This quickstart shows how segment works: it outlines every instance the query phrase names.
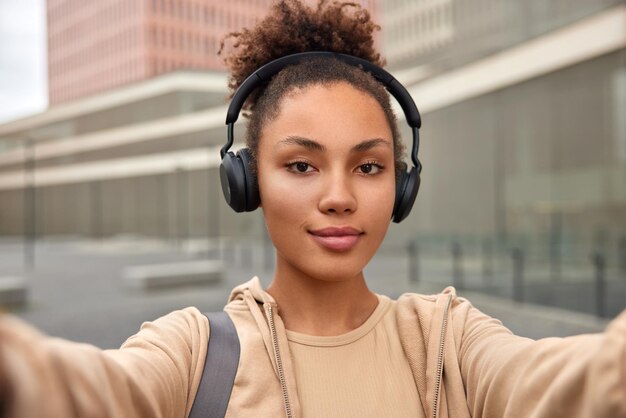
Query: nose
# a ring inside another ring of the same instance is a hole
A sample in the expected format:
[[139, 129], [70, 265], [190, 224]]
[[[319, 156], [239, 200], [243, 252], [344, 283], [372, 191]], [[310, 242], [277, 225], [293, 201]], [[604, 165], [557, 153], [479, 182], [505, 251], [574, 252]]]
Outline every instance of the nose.
[[319, 210], [327, 214], [346, 214], [353, 213], [357, 208], [357, 200], [347, 175], [342, 173], [338, 173], [333, 175], [329, 175], [323, 187], [323, 192], [319, 202]]

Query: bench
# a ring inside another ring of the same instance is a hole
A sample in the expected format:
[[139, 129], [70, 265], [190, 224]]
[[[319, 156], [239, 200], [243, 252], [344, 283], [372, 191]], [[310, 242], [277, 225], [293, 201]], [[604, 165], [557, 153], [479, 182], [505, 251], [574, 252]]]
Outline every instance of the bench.
[[203, 284], [208, 284], [218, 282], [222, 279], [224, 269], [221, 261], [213, 260], [200, 260], [196, 261], [188, 261], [163, 264], [158, 264], [131, 266], [125, 267], [123, 273], [123, 279], [126, 286], [135, 289], [149, 289], [180, 286], [182, 285]]
[[17, 305], [26, 303], [27, 293], [26, 282], [22, 277], [14, 276], [7, 276], [3, 277], [0, 277], [0, 306]]

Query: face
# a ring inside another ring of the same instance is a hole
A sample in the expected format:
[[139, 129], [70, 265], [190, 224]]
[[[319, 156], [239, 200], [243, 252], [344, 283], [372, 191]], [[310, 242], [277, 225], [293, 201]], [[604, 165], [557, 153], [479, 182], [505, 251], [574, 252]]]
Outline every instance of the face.
[[282, 99], [277, 117], [266, 123], [262, 131], [258, 148], [258, 175], [261, 203], [269, 233], [277, 251], [277, 272], [302, 275], [325, 281], [349, 280], [362, 275], [362, 271], [381, 244], [390, 222], [395, 196], [394, 155], [392, 133], [380, 104], [372, 97], [346, 83], [337, 83], [328, 85], [313, 85], [289, 94]]

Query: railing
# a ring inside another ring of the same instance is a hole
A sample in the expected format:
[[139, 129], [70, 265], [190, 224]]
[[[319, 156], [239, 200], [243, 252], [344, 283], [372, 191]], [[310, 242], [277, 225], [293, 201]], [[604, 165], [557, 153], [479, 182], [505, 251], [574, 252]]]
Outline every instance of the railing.
[[[441, 237], [417, 238], [408, 241], [404, 246], [404, 257], [396, 257], [399, 261], [404, 258], [408, 283], [415, 284], [425, 283], [455, 286], [460, 293], [466, 290], [485, 293], [508, 298], [518, 302], [530, 302], [572, 309], [595, 314], [600, 317], [612, 317], [626, 307], [626, 235], [613, 241], [611, 245], [604, 245], [594, 248], [591, 242], [569, 243], [568, 252], [554, 251], [548, 241], [521, 239], [512, 241], [480, 240], [470, 237], [453, 239]], [[390, 258], [395, 251], [391, 247], [399, 248], [397, 243], [382, 250]]]

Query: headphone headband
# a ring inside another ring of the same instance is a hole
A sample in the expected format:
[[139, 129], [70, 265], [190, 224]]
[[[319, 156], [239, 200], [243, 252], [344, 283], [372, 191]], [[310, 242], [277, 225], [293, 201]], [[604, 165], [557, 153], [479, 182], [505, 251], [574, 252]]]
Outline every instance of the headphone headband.
[[345, 54], [325, 51], [312, 51], [289, 55], [279, 58], [264, 65], [248, 76], [237, 90], [232, 99], [227, 112], [226, 124], [234, 123], [238, 118], [240, 111], [251, 92], [265, 82], [269, 82], [273, 76], [289, 65], [293, 65], [310, 58], [333, 58], [353, 66], [362, 68], [373, 75], [398, 101], [401, 105], [409, 125], [419, 129], [421, 125], [421, 118], [418, 110], [412, 98], [405, 88], [388, 72], [382, 68], [364, 59]]

